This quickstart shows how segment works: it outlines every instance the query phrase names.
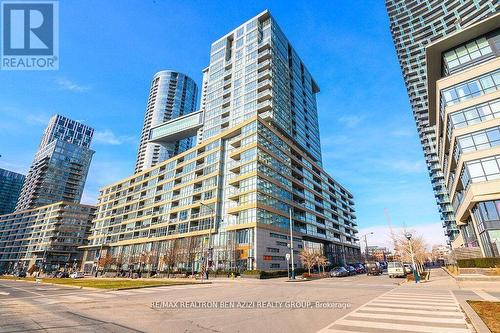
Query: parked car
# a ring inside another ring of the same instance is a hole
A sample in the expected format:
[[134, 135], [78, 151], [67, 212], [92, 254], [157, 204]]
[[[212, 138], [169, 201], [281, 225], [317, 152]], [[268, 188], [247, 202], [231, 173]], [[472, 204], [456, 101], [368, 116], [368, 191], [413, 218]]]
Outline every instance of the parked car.
[[397, 277], [404, 277], [406, 276], [403, 264], [399, 262], [389, 262], [388, 265], [388, 274], [390, 278]]
[[75, 279], [80, 278], [84, 278], [84, 272], [74, 272], [72, 273], [71, 273], [69, 277]]
[[67, 272], [58, 272], [56, 276], [58, 278], [69, 278], [70, 276], [71, 275]]
[[403, 264], [404, 268], [405, 274], [411, 274], [412, 272], [412, 268], [410, 264], [406, 263]]
[[348, 276], [350, 275], [348, 271], [343, 267], [334, 267], [330, 272], [330, 276], [333, 277], [343, 277]]
[[27, 276], [27, 275], [26, 271], [18, 271], [13, 275], [16, 277], [18, 277], [23, 278]]
[[366, 271], [365, 266], [364, 266], [360, 263], [356, 263], [358, 264], [354, 264], [353, 266], [355, 269], [357, 274], [364, 274]]
[[369, 262], [365, 264], [367, 276], [368, 275], [378, 275], [382, 274], [383, 271], [380, 264], [377, 262]]
[[344, 268], [349, 272], [349, 275], [356, 275], [356, 271], [354, 267], [349, 265]]

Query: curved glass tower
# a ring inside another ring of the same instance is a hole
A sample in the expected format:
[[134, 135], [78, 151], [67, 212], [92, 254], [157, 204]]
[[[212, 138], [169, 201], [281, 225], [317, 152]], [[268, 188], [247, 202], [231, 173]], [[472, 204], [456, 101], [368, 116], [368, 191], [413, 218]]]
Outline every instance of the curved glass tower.
[[169, 70], [164, 70], [155, 74], [152, 80], [141, 136], [135, 171], [136, 173], [151, 167], [169, 158], [190, 148], [193, 143], [193, 138], [187, 138], [180, 140], [168, 145], [162, 145], [149, 142], [151, 128], [161, 124], [167, 121], [194, 112], [196, 107], [197, 87], [196, 83], [189, 77], [181, 73]]

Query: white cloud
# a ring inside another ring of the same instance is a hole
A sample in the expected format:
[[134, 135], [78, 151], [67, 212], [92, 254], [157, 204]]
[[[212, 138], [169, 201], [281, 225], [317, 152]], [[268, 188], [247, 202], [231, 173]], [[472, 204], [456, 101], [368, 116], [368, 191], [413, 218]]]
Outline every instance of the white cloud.
[[425, 163], [421, 160], [412, 161], [406, 160], [396, 160], [394, 161], [389, 161], [387, 162], [390, 167], [396, 171], [403, 173], [418, 173], [425, 172], [426, 168]]
[[135, 144], [136, 139], [132, 136], [121, 136], [117, 135], [112, 131], [108, 129], [104, 129], [106, 130], [99, 130], [94, 132], [93, 140], [97, 143], [112, 145], [120, 145], [126, 143]]
[[361, 115], [345, 115], [338, 118], [338, 121], [346, 126], [346, 127], [351, 128], [355, 127], [361, 123], [364, 120], [365, 116]]
[[[426, 242], [428, 247], [430, 248], [434, 245], [442, 244], [446, 244], [446, 239], [444, 233], [444, 229], [440, 222], [406, 226], [406, 230], [411, 232], [416, 235], [422, 235]], [[388, 225], [377, 225], [369, 227], [361, 228], [360, 227], [358, 236], [363, 236], [364, 234], [368, 234], [367, 238], [368, 246], [376, 245], [393, 249], [393, 243], [391, 239], [391, 233]], [[398, 226], [393, 226], [393, 232], [396, 234], [403, 232], [405, 228]], [[364, 237], [360, 239], [360, 244], [363, 250], [365, 246]], [[374, 235], [370, 235], [371, 231]]]
[[390, 132], [391, 135], [395, 137], [409, 137], [416, 136], [417, 133], [416, 130], [407, 128], [398, 128], [400, 129], [396, 129]]
[[85, 92], [89, 90], [90, 89], [88, 86], [84, 86], [65, 78], [57, 78], [56, 82], [60, 89], [66, 90], [74, 92]]

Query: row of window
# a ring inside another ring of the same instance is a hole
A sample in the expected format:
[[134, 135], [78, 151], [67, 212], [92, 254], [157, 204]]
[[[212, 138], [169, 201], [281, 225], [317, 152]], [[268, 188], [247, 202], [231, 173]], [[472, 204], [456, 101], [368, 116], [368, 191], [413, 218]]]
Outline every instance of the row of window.
[[500, 126], [495, 127], [487, 129], [464, 135], [457, 138], [457, 145], [454, 152], [455, 160], [458, 162], [461, 154], [464, 153], [486, 149], [500, 145]]
[[453, 86], [443, 90], [441, 96], [441, 113], [444, 107], [450, 106], [469, 99], [489, 93], [498, 90], [500, 86], [500, 69], [495, 71]]
[[494, 180], [496, 179], [500, 179], [500, 155], [490, 157], [466, 162], [461, 176], [462, 184], [466, 190], [471, 183]]
[[500, 118], [500, 98], [495, 100], [481, 104], [451, 113], [448, 117], [449, 126], [448, 127], [448, 136], [451, 137], [453, 129], [457, 128], [461, 128], [483, 122], [489, 120], [493, 119]]

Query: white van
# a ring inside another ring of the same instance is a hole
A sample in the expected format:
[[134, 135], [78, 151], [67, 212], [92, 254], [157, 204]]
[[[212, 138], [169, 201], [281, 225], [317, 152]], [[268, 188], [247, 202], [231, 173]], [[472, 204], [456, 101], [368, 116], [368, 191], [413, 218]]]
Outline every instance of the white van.
[[404, 266], [399, 262], [389, 262], [388, 265], [388, 274], [390, 278], [397, 277], [405, 277], [406, 275], [404, 270]]
[[78, 272], [74, 272], [70, 274], [70, 278], [76, 279], [79, 278], [84, 278], [84, 272], [80, 272], [76, 271]]

